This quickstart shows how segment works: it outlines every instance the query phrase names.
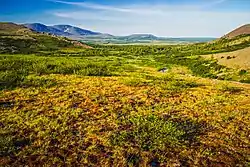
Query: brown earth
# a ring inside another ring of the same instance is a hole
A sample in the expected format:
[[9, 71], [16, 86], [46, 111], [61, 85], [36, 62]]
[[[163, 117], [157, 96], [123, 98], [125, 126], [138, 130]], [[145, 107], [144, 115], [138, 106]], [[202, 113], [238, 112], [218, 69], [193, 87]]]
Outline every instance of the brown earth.
[[240, 35], [249, 35], [250, 33], [250, 24], [245, 24], [247, 25], [244, 25], [236, 29], [222, 37], [225, 38], [229, 38], [230, 39]]

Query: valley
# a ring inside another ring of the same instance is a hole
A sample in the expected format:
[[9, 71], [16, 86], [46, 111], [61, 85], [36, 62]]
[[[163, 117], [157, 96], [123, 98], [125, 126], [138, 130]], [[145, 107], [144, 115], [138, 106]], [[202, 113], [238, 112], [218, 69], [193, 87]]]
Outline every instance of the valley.
[[250, 78], [249, 51], [250, 41], [249, 34], [244, 33], [231, 38], [221, 38], [216, 40], [168, 45], [145, 45], [132, 43], [124, 45], [95, 43], [86, 43], [64, 37], [34, 31], [21, 25], [9, 23], [0, 23], [0, 148], [0, 166], [7, 166], [153, 166], [249, 166], [250, 162], [249, 136], [250, 114]]

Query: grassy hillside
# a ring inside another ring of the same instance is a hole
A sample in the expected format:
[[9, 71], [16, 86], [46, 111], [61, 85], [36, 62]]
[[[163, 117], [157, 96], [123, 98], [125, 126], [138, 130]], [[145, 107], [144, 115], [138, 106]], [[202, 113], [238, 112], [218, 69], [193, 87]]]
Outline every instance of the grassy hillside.
[[0, 22], [0, 34], [3, 35], [9, 36], [12, 35], [14, 36], [15, 35], [17, 36], [23, 34], [21, 35], [32, 33], [32, 30], [28, 29], [25, 27], [21, 25], [19, 25], [12, 23], [8, 23]]
[[[71, 47], [59, 47], [52, 49], [45, 47], [43, 51], [38, 47], [29, 54], [19, 53], [26, 51], [23, 46], [17, 47], [19, 54], [4, 53], [0, 55], [0, 166], [153, 166], [250, 166], [249, 136], [250, 114], [250, 84], [235, 82], [235, 81], [250, 82], [250, 75], [248, 70], [243, 71], [229, 68], [219, 64], [217, 60], [203, 59], [200, 55], [232, 51], [248, 47], [250, 43], [248, 36], [242, 36], [231, 39], [223, 39], [208, 43], [203, 43], [192, 45], [162, 46], [114, 46], [92, 45], [93, 49], [87, 49]], [[41, 38], [41, 42], [46, 43], [46, 39]], [[34, 38], [33, 34], [27, 36]], [[24, 45], [28, 41], [24, 39]]]
[[226, 66], [230, 68], [241, 69], [245, 70], [246, 69], [250, 70], [250, 47], [248, 47], [243, 49], [231, 52], [223, 53], [209, 55], [205, 55], [202, 57], [210, 59], [214, 59], [218, 60], [218, 64], [220, 64]]
[[87, 46], [78, 42], [70, 40], [69, 39], [60, 37], [52, 36], [48, 34], [43, 34], [35, 32], [21, 25], [19, 25], [12, 23], [0, 23], [0, 53], [32, 53], [44, 51], [51, 51], [58, 50], [62, 48], [73, 47], [87, 47]]

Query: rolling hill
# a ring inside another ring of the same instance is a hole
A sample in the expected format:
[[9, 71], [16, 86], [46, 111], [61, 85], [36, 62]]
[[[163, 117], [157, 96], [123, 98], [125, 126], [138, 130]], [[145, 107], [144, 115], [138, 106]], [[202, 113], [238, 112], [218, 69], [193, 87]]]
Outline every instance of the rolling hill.
[[240, 27], [225, 35], [221, 38], [213, 42], [213, 46], [223, 48], [227, 49], [223, 51], [225, 53], [218, 53], [203, 55], [202, 57], [206, 59], [211, 59], [215, 60], [221, 65], [231, 68], [237, 69], [248, 70], [250, 69], [250, 24], [246, 24], [246, 25]]
[[62, 37], [55, 36], [43, 33], [40, 33], [25, 27], [25, 26], [12, 23], [0, 23], [0, 53], [31, 53], [41, 51], [49, 51], [58, 50], [62, 48], [69, 47], [82, 47], [87, 48], [88, 46], [76, 41]]
[[159, 38], [151, 34], [132, 34], [132, 35], [120, 37], [120, 39], [127, 40], [125, 41], [130, 41], [145, 40], [158, 40]]
[[3, 22], [1, 23], [0, 24], [0, 34], [1, 36], [6, 35], [11, 35], [9, 34], [17, 35], [18, 33], [23, 34], [27, 33], [31, 33], [32, 31], [31, 29], [27, 29], [25, 26], [14, 24], [16, 23], [11, 23]]
[[225, 38], [230, 38], [228, 39], [233, 38], [240, 35], [250, 35], [250, 24], [245, 24], [247, 25], [244, 25], [236, 29], [222, 37]]
[[243, 49], [231, 52], [208, 55], [202, 56], [205, 58], [212, 59], [216, 59], [218, 60], [218, 64], [220, 64], [230, 68], [243, 69], [250, 69], [250, 47], [248, 47]]

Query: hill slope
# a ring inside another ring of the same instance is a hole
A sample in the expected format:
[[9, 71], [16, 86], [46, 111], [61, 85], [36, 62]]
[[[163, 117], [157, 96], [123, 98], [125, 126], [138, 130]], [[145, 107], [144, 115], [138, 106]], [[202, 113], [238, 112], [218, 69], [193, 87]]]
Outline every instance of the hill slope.
[[63, 37], [59, 37], [53, 36], [46, 34], [39, 33], [25, 27], [25, 26], [12, 23], [0, 23], [0, 53], [31, 53], [41, 51], [49, 51], [56, 50], [67, 47], [87, 47], [87, 46], [76, 41], [71, 40]]
[[203, 58], [216, 60], [219, 64], [228, 67], [228, 68], [239, 69], [249, 70], [250, 68], [250, 24], [249, 24], [236, 29], [230, 33], [221, 38], [210, 43], [208, 43], [204, 44], [205, 48], [209, 48], [210, 52], [205, 52], [201, 54]]
[[224, 38], [230, 38], [228, 39], [233, 38], [240, 35], [250, 35], [250, 24], [245, 24], [247, 25], [244, 25], [240, 27], [225, 35]]
[[226, 53], [222, 53], [210, 55], [206, 55], [202, 57], [209, 58], [214, 58], [218, 60], [218, 64], [220, 64], [226, 66], [230, 68], [245, 69], [250, 69], [250, 47], [248, 47], [243, 49], [231, 52]]
[[0, 23], [0, 34], [1, 36], [6, 35], [15, 34], [17, 35], [19, 33], [23, 34], [27, 33], [31, 33], [33, 31], [29, 29], [28, 30], [25, 26], [14, 24], [16, 23], [7, 23], [4, 22]]

